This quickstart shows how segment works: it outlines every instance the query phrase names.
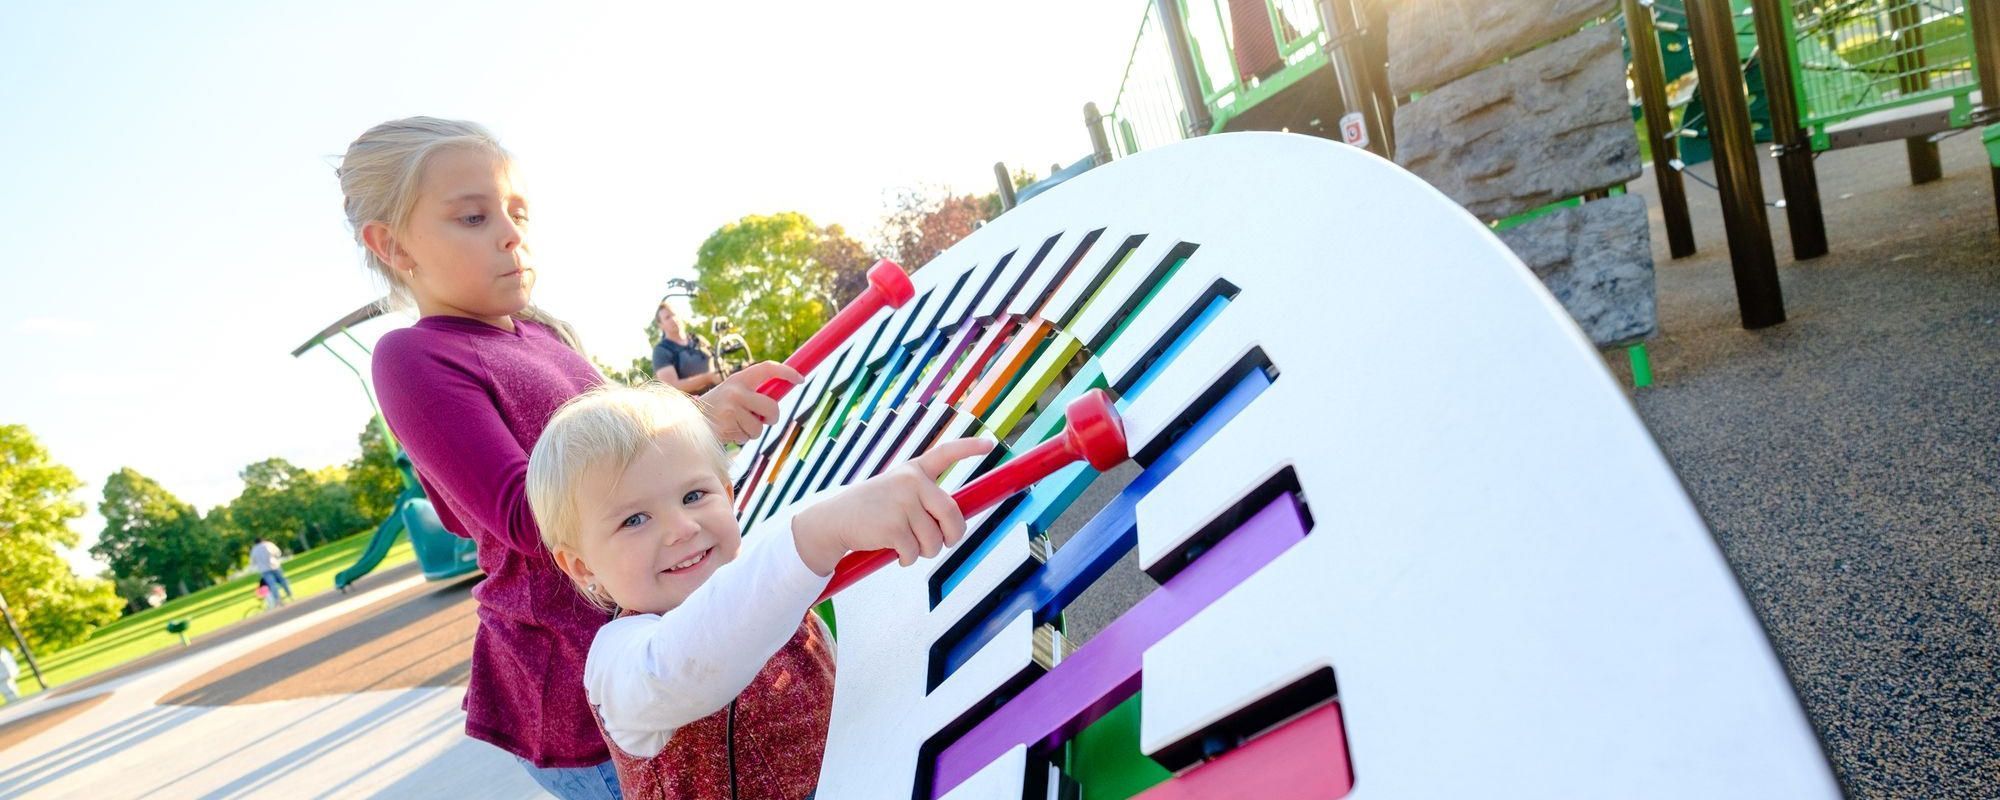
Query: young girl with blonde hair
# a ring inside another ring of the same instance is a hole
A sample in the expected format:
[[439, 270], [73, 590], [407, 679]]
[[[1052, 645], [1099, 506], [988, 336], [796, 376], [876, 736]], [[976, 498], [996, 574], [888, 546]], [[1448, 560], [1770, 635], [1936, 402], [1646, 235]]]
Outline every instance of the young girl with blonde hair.
[[[569, 327], [530, 304], [537, 269], [527, 242], [529, 209], [511, 158], [488, 131], [473, 123], [415, 116], [374, 126], [349, 145], [338, 171], [348, 221], [370, 267], [388, 282], [392, 298], [414, 305], [420, 317], [413, 326], [385, 334], [373, 352], [373, 375], [383, 414], [410, 457], [447, 530], [475, 539], [485, 579], [474, 590], [479, 620], [466, 696], [467, 734], [514, 754], [538, 783], [560, 798], [619, 797], [608, 752], [598, 734], [582, 689], [584, 656], [605, 614], [580, 598], [546, 553], [525, 496], [528, 455], [551, 415], [566, 401], [603, 382]], [[753, 390], [766, 379], [802, 380], [783, 364], [764, 363], [742, 370], [703, 399], [713, 433], [738, 443], [759, 432], [778, 406]]]
[[936, 480], [952, 463], [990, 451], [987, 439], [952, 440], [865, 481], [793, 504], [796, 510], [765, 519], [746, 542], [735, 519], [722, 448], [689, 397], [662, 385], [639, 388], [606, 386], [584, 394], [559, 411], [532, 452], [526, 488], [547, 548], [584, 598], [618, 617], [600, 629], [590, 649], [582, 683], [613, 756], [624, 793], [639, 800], [804, 800], [815, 792], [831, 711], [834, 665], [828, 634], [809, 610], [841, 557], [856, 550], [895, 550], [904, 566], [957, 544], [966, 529], [962, 514]]

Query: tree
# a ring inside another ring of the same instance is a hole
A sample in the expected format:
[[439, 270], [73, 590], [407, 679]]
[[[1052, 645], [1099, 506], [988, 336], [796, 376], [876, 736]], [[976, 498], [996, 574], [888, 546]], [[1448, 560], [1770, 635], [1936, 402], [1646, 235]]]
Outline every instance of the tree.
[[894, 259], [907, 271], [914, 272], [951, 246], [969, 235], [988, 218], [981, 200], [971, 195], [955, 195], [933, 196], [929, 189], [915, 188], [902, 190], [891, 203], [879, 235], [883, 257]]
[[84, 507], [70, 496], [82, 484], [69, 468], [53, 462], [25, 425], [0, 425], [0, 589], [33, 649], [55, 651], [84, 641], [95, 627], [117, 619], [120, 603], [111, 582], [76, 576], [58, 549], [75, 546], [79, 538], [67, 524], [84, 513]]
[[[655, 378], [651, 362], [650, 355], [634, 358], [625, 369], [615, 369], [593, 356], [591, 360], [596, 368], [608, 379], [629, 386], [638, 386]], [[657, 333], [650, 340], [657, 341]]]
[[311, 494], [311, 477], [306, 471], [280, 458], [270, 458], [246, 466], [239, 474], [245, 488], [230, 504], [230, 516], [236, 525], [254, 537], [260, 536], [274, 541], [296, 543], [295, 553], [303, 551], [315, 544], [308, 537], [306, 516]]
[[206, 586], [225, 573], [234, 559], [192, 506], [179, 500], [157, 483], [128, 467], [108, 477], [99, 509], [107, 524], [91, 552], [108, 563], [114, 573], [124, 576], [144, 576], [167, 587], [171, 596], [182, 596]]
[[[998, 190], [980, 196], [979, 201], [982, 219], [990, 222], [1005, 211]], [[1009, 174], [1016, 194], [1021, 190], [1037, 182], [1038, 178], [1035, 173], [1024, 168], [1017, 168]]]
[[878, 259], [860, 243], [849, 236], [839, 224], [827, 226], [815, 252], [815, 259], [832, 272], [832, 293], [833, 307], [837, 309], [844, 306], [868, 287], [866, 273]]
[[403, 489], [403, 480], [395, 460], [395, 448], [385, 434], [385, 426], [376, 418], [371, 418], [357, 437], [361, 453], [347, 465], [347, 485], [354, 497], [357, 510], [363, 518], [380, 521], [393, 512], [396, 501]]
[[311, 473], [307, 493], [306, 526], [315, 546], [340, 539], [378, 523], [380, 519], [364, 516], [345, 467], [336, 465], [323, 468]]
[[691, 302], [695, 315], [708, 318], [727, 317], [740, 328], [753, 353], [765, 358], [781, 358], [792, 352], [831, 317], [833, 273], [819, 258], [821, 243], [829, 237], [830, 230], [817, 227], [805, 215], [792, 211], [765, 216], [751, 215], [717, 229], [700, 245], [695, 266], [696, 278], [702, 290]]

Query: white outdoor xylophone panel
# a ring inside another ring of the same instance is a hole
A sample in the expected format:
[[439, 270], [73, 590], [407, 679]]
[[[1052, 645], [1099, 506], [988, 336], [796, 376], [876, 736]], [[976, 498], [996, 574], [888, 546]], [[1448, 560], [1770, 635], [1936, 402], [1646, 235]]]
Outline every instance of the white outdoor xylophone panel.
[[[1417, 178], [1360, 150], [1305, 136], [1250, 133], [1207, 137], [1144, 152], [1082, 175], [997, 219], [911, 276], [926, 307], [861, 328], [735, 464], [750, 529], [947, 436], [1047, 431], [1055, 398], [1101, 384], [1118, 393], [1132, 450], [1146, 471], [1084, 531], [1050, 556], [1035, 537], [1091, 474], [1061, 471], [1027, 498], [973, 519], [980, 536], [947, 559], [877, 573], [837, 596], [839, 674], [819, 798], [1043, 797], [1052, 749], [1143, 683], [1141, 749], [1202, 792], [1253, 787], [1225, 754], [1258, 750], [1339, 761], [1353, 797], [1838, 797], [1832, 774], [1790, 684], [1712, 537], [1596, 352], [1533, 275], [1475, 219]], [[1037, 662], [1036, 628], [1134, 542], [1142, 565], [1163, 587], [1062, 663]], [[1345, 751], [1313, 754], [1278, 733], [1328, 721]], [[1032, 412], [987, 413], [1008, 384], [1048, 385]], [[1084, 370], [1010, 339], [1023, 330], [1091, 356]], [[947, 489], [972, 477], [970, 467], [949, 474]], [[1349, 790], [1332, 782], [1296, 796]]]

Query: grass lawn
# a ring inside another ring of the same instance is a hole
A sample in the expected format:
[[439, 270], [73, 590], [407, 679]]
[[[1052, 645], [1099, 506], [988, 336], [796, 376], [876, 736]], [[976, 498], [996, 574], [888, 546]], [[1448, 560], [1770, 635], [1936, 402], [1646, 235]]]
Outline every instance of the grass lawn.
[[[179, 637], [164, 631], [167, 621], [182, 618], [190, 620], [189, 640], [253, 617], [262, 610], [263, 604], [256, 594], [257, 576], [253, 574], [233, 579], [119, 620], [95, 631], [87, 643], [53, 654], [37, 654], [44, 676], [52, 687], [107, 669], [170, 647], [180, 647]], [[298, 601], [332, 589], [334, 575], [357, 560], [374, 532], [372, 528], [290, 558], [282, 564]], [[406, 536], [389, 551], [375, 571], [381, 571], [415, 559]], [[24, 664], [19, 683], [23, 697], [42, 691]]]

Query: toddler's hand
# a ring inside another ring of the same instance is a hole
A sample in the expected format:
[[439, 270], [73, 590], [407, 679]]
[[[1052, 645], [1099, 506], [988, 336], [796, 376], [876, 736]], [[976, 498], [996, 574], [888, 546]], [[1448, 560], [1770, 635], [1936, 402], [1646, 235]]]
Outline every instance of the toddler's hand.
[[710, 423], [720, 439], [736, 444], [742, 444], [757, 435], [778, 416], [778, 401], [755, 392], [757, 388], [770, 379], [777, 378], [795, 384], [803, 382], [803, 376], [794, 369], [782, 363], [765, 361], [748, 366], [731, 375], [699, 398], [699, 402], [705, 406]]
[[829, 498], [798, 513], [792, 523], [796, 546], [805, 565], [818, 575], [830, 575], [840, 558], [853, 551], [894, 550], [903, 566], [937, 555], [943, 548], [956, 545], [965, 533], [965, 520], [956, 503], [937, 483], [938, 477], [957, 461], [989, 453], [995, 444], [989, 439], [969, 438], [943, 442], [917, 458], [895, 466], [874, 477], [844, 489]]

